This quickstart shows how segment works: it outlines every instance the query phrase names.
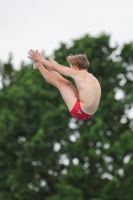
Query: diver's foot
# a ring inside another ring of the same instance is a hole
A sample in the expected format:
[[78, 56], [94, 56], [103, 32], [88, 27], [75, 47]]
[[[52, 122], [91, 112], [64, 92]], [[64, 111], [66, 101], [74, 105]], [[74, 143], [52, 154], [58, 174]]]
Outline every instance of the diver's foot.
[[37, 63], [39, 62], [33, 61], [33, 67], [34, 69], [38, 69], [37, 67]]

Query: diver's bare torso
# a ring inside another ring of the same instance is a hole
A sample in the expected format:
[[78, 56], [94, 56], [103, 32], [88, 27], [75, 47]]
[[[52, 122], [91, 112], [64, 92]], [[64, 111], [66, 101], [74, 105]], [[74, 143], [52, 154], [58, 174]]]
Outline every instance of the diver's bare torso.
[[76, 76], [74, 76], [74, 78], [77, 88], [79, 92], [79, 98], [81, 107], [84, 112], [88, 114], [94, 114], [96, 111], [98, 107], [101, 95], [101, 89], [100, 85], [98, 81], [93, 75], [89, 73], [85, 70], [77, 70]]

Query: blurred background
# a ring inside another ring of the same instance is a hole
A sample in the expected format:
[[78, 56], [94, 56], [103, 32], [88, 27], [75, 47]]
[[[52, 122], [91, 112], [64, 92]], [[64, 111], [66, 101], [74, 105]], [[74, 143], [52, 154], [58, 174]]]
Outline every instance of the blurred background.
[[[129, 0], [114, 0], [110, 1], [104, 0], [53, 0], [45, 1], [41, 0], [35, 1], [0, 0], [0, 200], [72, 200], [76, 198], [78, 200], [133, 200], [133, 192], [132, 188], [133, 182], [133, 91], [133, 1]], [[58, 90], [46, 82], [37, 70], [33, 70], [31, 61], [27, 57], [27, 53], [30, 48], [37, 49], [47, 57], [51, 57], [61, 64], [68, 66], [66, 58], [69, 54], [85, 53], [90, 61], [89, 72], [93, 74], [100, 82], [102, 93], [100, 104], [97, 112], [92, 118], [86, 121], [78, 120], [71, 117], [65, 104], [62, 99]]]
[[44, 51], [49, 57], [57, 47], [58, 48], [60, 43], [63, 42], [67, 43], [67, 46], [71, 44], [73, 39], [76, 39], [82, 37], [86, 34], [94, 36], [104, 33], [111, 35], [111, 45], [115, 45], [117, 44], [122, 45], [126, 42], [131, 42], [133, 37], [133, 16], [132, 12], [133, 2], [132, 0], [114, 0], [110, 1], [104, 0], [57, 0], [37, 0], [39, 1], [31, 0], [24, 1], [16, 0], [3, 0], [5, 1], [0, 0], [0, 54], [1, 60], [6, 61], [10, 52], [13, 54], [13, 61], [12, 61], [16, 68], [18, 68], [21, 60], [28, 62], [27, 52], [30, 48], [37, 49], [40, 51]]

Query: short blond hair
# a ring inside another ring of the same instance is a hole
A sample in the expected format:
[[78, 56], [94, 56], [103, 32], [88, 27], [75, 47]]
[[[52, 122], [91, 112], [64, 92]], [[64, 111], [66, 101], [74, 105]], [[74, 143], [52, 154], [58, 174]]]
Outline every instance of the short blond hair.
[[79, 54], [75, 55], [70, 55], [66, 58], [68, 62], [72, 65], [73, 65], [77, 66], [80, 70], [85, 69], [87, 70], [89, 66], [89, 62], [86, 55], [84, 54]]

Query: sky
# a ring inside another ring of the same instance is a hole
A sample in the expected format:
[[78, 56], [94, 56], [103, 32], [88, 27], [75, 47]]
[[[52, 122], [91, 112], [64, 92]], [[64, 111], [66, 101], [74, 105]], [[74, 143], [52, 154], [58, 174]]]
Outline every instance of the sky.
[[13, 57], [12, 61], [16, 69], [20, 68], [20, 63], [23, 61], [28, 64], [30, 61], [27, 57], [27, 53], [29, 49], [37, 49], [42, 52], [43, 50], [45, 53], [45, 55], [50, 56], [56, 48], [57, 50], [61, 42], [69, 44], [75, 39], [79, 39], [88, 34], [93, 37], [96, 37], [103, 33], [111, 36], [111, 45], [117, 44], [121, 47], [124, 43], [133, 42], [133, 0], [64, 0], [28, 0], [24, 1], [20, 0], [0, 0], [0, 62], [6, 62], [9, 57], [9, 53], [12, 53]]

